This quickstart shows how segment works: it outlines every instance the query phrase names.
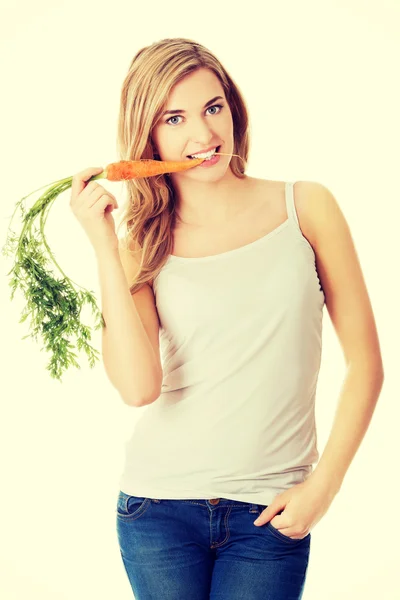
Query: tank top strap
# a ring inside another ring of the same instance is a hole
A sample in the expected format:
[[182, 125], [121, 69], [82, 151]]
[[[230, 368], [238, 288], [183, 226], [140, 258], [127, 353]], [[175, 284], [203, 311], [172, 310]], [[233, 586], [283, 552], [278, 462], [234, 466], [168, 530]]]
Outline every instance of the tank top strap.
[[288, 219], [293, 222], [298, 229], [300, 229], [300, 227], [294, 201], [294, 182], [286, 182], [285, 187], [285, 197]]

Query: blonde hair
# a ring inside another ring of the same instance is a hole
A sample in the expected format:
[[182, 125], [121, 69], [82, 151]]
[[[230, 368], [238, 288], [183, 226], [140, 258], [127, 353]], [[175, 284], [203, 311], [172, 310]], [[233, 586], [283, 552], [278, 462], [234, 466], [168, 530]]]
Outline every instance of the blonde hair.
[[[249, 119], [245, 102], [237, 86], [218, 60], [208, 49], [192, 40], [183, 38], [167, 38], [140, 49], [132, 61], [122, 86], [118, 124], [117, 149], [121, 160], [157, 159], [151, 136], [152, 130], [166, 108], [167, 99], [172, 87], [190, 73], [200, 68], [211, 69], [220, 81], [232, 113], [234, 132], [234, 153], [243, 158], [232, 156], [230, 162], [231, 173], [243, 179], [248, 157], [249, 137]], [[175, 210], [174, 184], [168, 174], [125, 181], [128, 192], [128, 200], [118, 228], [126, 226], [125, 240], [130, 251], [140, 253], [140, 267], [130, 287], [131, 295], [139, 290], [143, 285], [156, 277], [173, 250], [173, 231], [180, 220]]]

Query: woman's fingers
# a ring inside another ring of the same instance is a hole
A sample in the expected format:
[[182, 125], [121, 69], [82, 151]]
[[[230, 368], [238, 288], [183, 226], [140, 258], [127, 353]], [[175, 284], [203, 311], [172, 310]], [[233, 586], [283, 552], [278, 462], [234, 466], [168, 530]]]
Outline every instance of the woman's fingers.
[[[104, 195], [108, 197], [108, 201], [113, 200], [113, 208], [118, 208], [116, 197], [102, 186], [95, 182], [90, 182], [87, 186], [84, 192], [81, 196], [88, 202], [87, 206], [90, 208]], [[93, 183], [93, 187], [91, 184]]]
[[73, 176], [71, 188], [71, 204], [75, 202], [76, 199], [86, 187], [86, 182], [92, 177], [97, 174], [100, 174], [104, 169], [100, 167], [97, 168], [91, 167], [80, 172]]
[[105, 245], [109, 245], [114, 249], [117, 243], [117, 237], [115, 231], [115, 224], [111, 213], [113, 209], [119, 207], [115, 196], [95, 181], [89, 181], [93, 175], [102, 171], [103, 169], [89, 168], [75, 175], [73, 178], [70, 204], [72, 211], [87, 234], [95, 249], [102, 249]]
[[89, 168], [75, 175], [72, 182], [70, 204], [73, 209], [84, 205], [88, 208], [91, 208], [99, 199], [102, 195], [106, 195], [113, 200], [113, 208], [118, 208], [118, 204], [115, 196], [95, 181], [89, 181], [93, 175], [103, 171], [103, 168]]

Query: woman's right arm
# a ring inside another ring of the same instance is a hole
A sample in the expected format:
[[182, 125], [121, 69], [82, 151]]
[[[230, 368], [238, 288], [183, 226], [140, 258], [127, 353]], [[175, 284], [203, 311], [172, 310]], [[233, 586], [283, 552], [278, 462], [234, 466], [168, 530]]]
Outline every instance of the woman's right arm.
[[[158, 340], [159, 322], [152, 289], [150, 285], [146, 284], [132, 296], [129, 287], [138, 268], [138, 264], [127, 250], [124, 242], [120, 239], [118, 248], [114, 250], [108, 247], [96, 253], [101, 292], [102, 310], [105, 326], [102, 330], [102, 355], [107, 376], [127, 405], [136, 407], [148, 404], [156, 400], [161, 393], [162, 373]], [[135, 296], [139, 301], [140, 313], [135, 303]]]
[[106, 373], [126, 404], [130, 406], [141, 406], [151, 403], [159, 397], [162, 384], [162, 369], [159, 350], [159, 321], [152, 290], [149, 284], [145, 284], [132, 296], [129, 287], [139, 268], [139, 264], [126, 247], [125, 240], [121, 242], [116, 235], [112, 210], [119, 207], [115, 196], [91, 178], [103, 171], [101, 167], [90, 167], [76, 174], [72, 180], [70, 203], [72, 211], [87, 234], [96, 254], [102, 299], [102, 312], [105, 325], [102, 329], [102, 353]]

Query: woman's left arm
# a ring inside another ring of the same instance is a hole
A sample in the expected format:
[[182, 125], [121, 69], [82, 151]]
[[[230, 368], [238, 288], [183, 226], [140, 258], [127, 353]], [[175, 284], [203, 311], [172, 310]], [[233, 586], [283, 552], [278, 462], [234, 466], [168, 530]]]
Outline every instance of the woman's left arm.
[[311, 477], [317, 483], [335, 493], [340, 489], [346, 472], [369, 426], [384, 380], [383, 364], [376, 325], [370, 300], [356, 250], [349, 227], [337, 201], [328, 188], [317, 182], [301, 182], [299, 194], [308, 229], [312, 231], [312, 243], [316, 258], [316, 266], [325, 296], [326, 306], [343, 351], [347, 369], [345, 380], [342, 386], [332, 430], [324, 451]]
[[311, 475], [302, 483], [293, 487], [278, 495], [260, 516], [256, 523], [263, 524], [269, 521], [284, 534], [297, 538], [303, 538], [327, 511], [333, 499], [340, 489], [345, 475], [369, 426], [384, 380], [383, 363], [374, 315], [357, 254], [347, 222], [335, 198], [326, 187], [316, 182], [299, 182], [296, 186], [296, 209], [306, 229], [316, 257], [316, 266], [325, 297], [325, 303], [342, 348], [347, 369], [330, 435], [320, 459]]

